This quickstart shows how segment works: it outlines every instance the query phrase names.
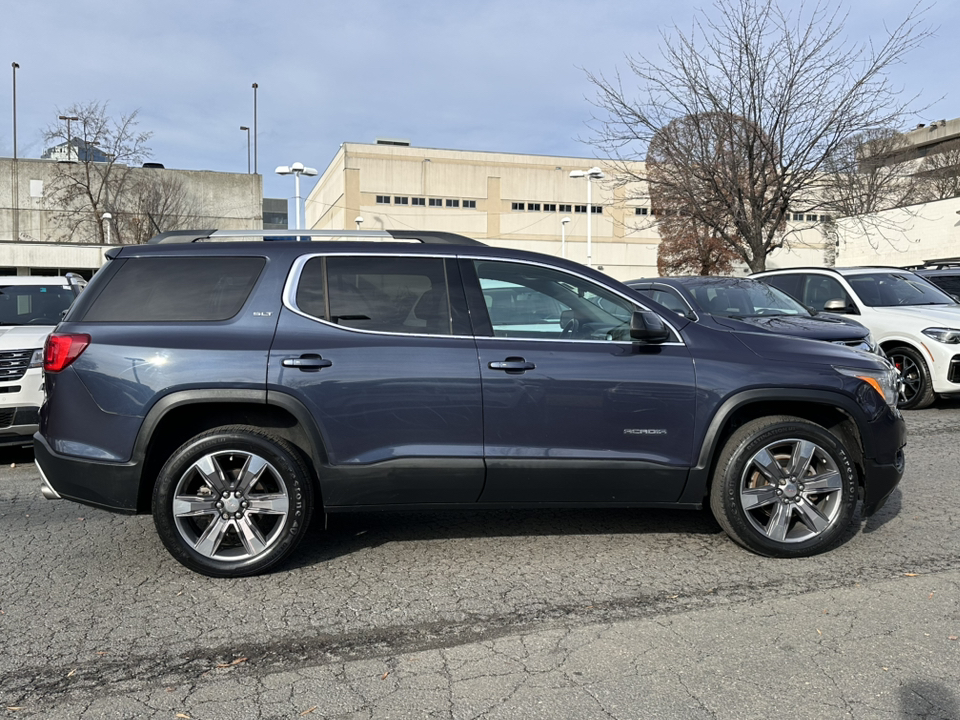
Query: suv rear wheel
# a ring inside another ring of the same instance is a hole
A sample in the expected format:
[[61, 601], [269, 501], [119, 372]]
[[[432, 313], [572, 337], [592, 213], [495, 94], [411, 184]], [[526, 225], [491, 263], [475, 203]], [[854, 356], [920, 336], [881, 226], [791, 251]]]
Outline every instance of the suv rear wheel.
[[802, 557], [822, 552], [837, 542], [852, 519], [857, 501], [857, 482], [855, 469], [843, 442], [820, 425], [792, 416], [771, 416], [752, 421], [739, 428], [728, 440], [719, 458], [711, 490], [710, 505], [716, 519], [733, 540], [759, 554], [778, 557]]
[[313, 494], [310, 476], [295, 448], [285, 441], [253, 427], [243, 426], [225, 426], [197, 435], [174, 452], [160, 472], [153, 494], [153, 518], [161, 539], [174, 558], [191, 569], [210, 576], [231, 577], [250, 575], [261, 572], [280, 561], [294, 550], [304, 534], [312, 512]]

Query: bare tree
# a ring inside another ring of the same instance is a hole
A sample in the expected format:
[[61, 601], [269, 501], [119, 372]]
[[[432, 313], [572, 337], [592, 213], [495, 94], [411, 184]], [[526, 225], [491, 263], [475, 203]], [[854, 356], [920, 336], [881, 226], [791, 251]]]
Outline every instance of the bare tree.
[[141, 169], [133, 173], [129, 188], [123, 198], [123, 204], [116, 221], [123, 242], [129, 244], [144, 243], [155, 235], [162, 232], [198, 226], [200, 219], [196, 202], [180, 176], [169, 173], [161, 169]]
[[[45, 142], [61, 140], [68, 143], [68, 162], [58, 163], [51, 194], [53, 200], [61, 206], [64, 220], [72, 236], [79, 241], [92, 240], [105, 244], [107, 234], [104, 213], [119, 217], [130, 182], [131, 166], [138, 166], [151, 154], [147, 144], [152, 133], [138, 131], [137, 111], [114, 118], [108, 114], [107, 103], [92, 102], [71, 105], [57, 114], [73, 118], [69, 130], [66, 122], [51, 126], [44, 133]], [[122, 225], [118, 225], [114, 241], [123, 242]]]
[[672, 275], [695, 274], [703, 276], [729, 274], [733, 269], [734, 253], [727, 243], [713, 235], [705, 228], [698, 228], [693, 224], [675, 216], [676, 224], [662, 221], [658, 223], [662, 240], [658, 248], [657, 265], [659, 274], [665, 276]]
[[[602, 74], [587, 73], [597, 92], [593, 142], [604, 154], [613, 158], [618, 181], [632, 187], [664, 186], [671, 194], [688, 199], [690, 215], [730, 246], [754, 272], [765, 268], [767, 254], [789, 242], [785, 222], [794, 201], [815, 199], [827, 161], [847, 139], [874, 128], [903, 126], [908, 107], [887, 77], [888, 70], [931, 33], [919, 23], [922, 12], [916, 8], [879, 43], [850, 47], [844, 36], [845, 17], [825, 0], [810, 6], [779, 6], [775, 0], [715, 0], [713, 16], [702, 11], [687, 34], [675, 26], [662, 34], [660, 62], [638, 55], [627, 60], [636, 91], [627, 88], [619, 72], [610, 79]], [[692, 165], [688, 172], [677, 170], [657, 177], [641, 163], [649, 144], [661, 129], [682, 118], [687, 118], [660, 159], [660, 166]]]

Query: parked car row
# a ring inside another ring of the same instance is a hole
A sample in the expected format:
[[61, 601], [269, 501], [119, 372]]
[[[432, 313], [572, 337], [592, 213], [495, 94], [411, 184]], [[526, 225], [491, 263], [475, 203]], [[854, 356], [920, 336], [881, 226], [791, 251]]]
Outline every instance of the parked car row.
[[[778, 291], [732, 284], [651, 286], [647, 294], [579, 264], [535, 253], [491, 247], [458, 235], [410, 231], [351, 233], [301, 231], [298, 241], [275, 239], [284, 233], [180, 231], [139, 246], [117, 246], [48, 340], [44, 357], [46, 397], [34, 446], [44, 494], [126, 513], [152, 513], [157, 533], [173, 557], [190, 569], [213, 576], [245, 576], [271, 568], [293, 552], [313, 514], [407, 508], [616, 507], [709, 508], [732, 540], [757, 553], [780, 557], [806, 556], [833, 547], [847, 531], [861, 498], [865, 516], [881, 507], [904, 473], [905, 426], [898, 404], [898, 372], [874, 348], [870, 334], [841, 319], [818, 318]], [[812, 328], [839, 343], [797, 338]], [[794, 337], [770, 332], [788, 321], [793, 320]]]

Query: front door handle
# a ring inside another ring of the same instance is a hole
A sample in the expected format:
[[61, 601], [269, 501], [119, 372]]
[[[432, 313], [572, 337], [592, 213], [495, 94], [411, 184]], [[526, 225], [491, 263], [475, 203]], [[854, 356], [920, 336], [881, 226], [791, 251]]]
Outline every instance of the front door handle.
[[305, 354], [298, 357], [284, 358], [281, 363], [283, 367], [296, 368], [306, 372], [314, 372], [318, 371], [322, 368], [329, 367], [333, 364], [331, 360], [322, 358], [320, 355], [312, 354]]
[[507, 371], [506, 372], [512, 374], [519, 374], [529, 370], [533, 370], [536, 366], [534, 363], [525, 361], [522, 357], [509, 357], [502, 361], [495, 361], [488, 364], [490, 369]]

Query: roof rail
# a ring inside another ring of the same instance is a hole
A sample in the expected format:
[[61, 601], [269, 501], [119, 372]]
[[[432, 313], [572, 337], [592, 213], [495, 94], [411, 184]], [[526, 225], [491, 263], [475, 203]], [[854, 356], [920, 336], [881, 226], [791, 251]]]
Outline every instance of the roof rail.
[[427, 244], [468, 245], [485, 245], [481, 242], [455, 233], [432, 231], [393, 230], [377, 231], [335, 230], [249, 229], [245, 230], [181, 230], [162, 233], [148, 240], [149, 244], [190, 243], [209, 241], [253, 240], [272, 241], [313, 241], [329, 239], [416, 242]]

